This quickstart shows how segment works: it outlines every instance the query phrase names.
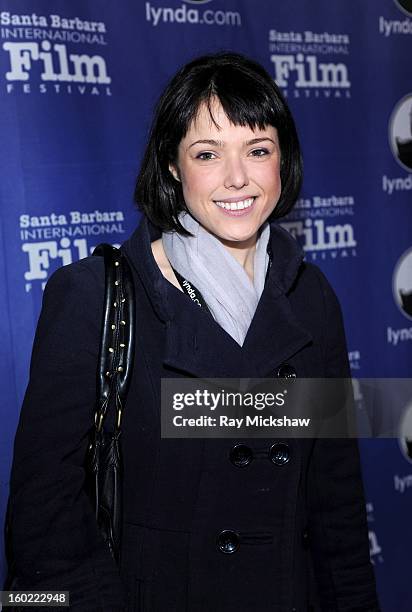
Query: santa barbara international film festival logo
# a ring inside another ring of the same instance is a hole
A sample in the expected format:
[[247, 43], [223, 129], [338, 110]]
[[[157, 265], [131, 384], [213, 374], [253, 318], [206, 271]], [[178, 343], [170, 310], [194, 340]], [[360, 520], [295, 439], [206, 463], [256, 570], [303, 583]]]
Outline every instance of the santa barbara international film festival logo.
[[345, 33], [315, 32], [311, 30], [299, 31], [279, 31], [275, 29], [269, 29], [269, 59], [272, 66], [274, 79], [287, 98], [340, 98], [347, 99], [351, 97], [351, 84], [348, 66], [348, 59], [350, 51], [350, 36]]
[[405, 169], [410, 172], [412, 171], [412, 92], [402, 98], [395, 106], [390, 118], [389, 125], [389, 138], [391, 150], [396, 161]]
[[0, 16], [0, 28], [1, 52], [5, 57], [6, 71], [0, 78], [4, 79], [4, 87], [7, 94], [54, 94], [112, 96], [110, 87], [112, 80], [108, 72], [106, 60], [104, 56], [107, 51], [107, 29], [105, 23], [101, 21], [85, 20], [78, 16], [68, 17], [58, 14], [40, 14], [36, 13], [24, 14], [1, 11]]
[[320, 195], [306, 196], [299, 199], [293, 209], [281, 224], [291, 235], [295, 237], [302, 246], [306, 254], [306, 259], [314, 261], [352, 257], [356, 257], [356, 251], [357, 243], [354, 228], [355, 200], [353, 195]]
[[38, 287], [43, 289], [50, 273], [56, 268], [89, 256], [97, 245], [101, 242], [109, 242], [115, 246], [119, 246], [124, 241], [125, 229], [125, 217], [122, 210], [96, 210], [87, 212], [76, 210], [72, 210], [64, 213], [51, 211], [40, 215], [21, 214], [19, 218], [19, 236], [21, 243], [21, 251], [27, 255], [27, 266], [24, 273], [25, 289], [27, 293]]

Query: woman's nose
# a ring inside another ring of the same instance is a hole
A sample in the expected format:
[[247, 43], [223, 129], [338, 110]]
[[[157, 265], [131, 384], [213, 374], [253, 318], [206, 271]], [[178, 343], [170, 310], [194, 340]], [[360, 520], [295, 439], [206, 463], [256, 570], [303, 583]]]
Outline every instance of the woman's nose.
[[234, 188], [239, 189], [246, 185], [248, 185], [249, 181], [246, 167], [243, 162], [240, 158], [233, 158], [226, 160], [225, 169], [225, 175], [224, 186], [227, 188]]

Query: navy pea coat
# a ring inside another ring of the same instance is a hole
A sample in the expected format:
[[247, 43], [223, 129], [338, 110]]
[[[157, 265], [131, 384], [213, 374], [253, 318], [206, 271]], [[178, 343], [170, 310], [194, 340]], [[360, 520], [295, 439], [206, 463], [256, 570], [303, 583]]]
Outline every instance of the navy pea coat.
[[[160, 439], [160, 379], [166, 377], [272, 377], [292, 367], [300, 377], [345, 377], [349, 375], [346, 344], [339, 303], [320, 269], [303, 261], [299, 246], [281, 227], [271, 225], [273, 265], [242, 348], [207, 313], [163, 277], [153, 258], [149, 243], [161, 235], [145, 218], [124, 247], [133, 268], [137, 305], [135, 365], [122, 427], [122, 447], [124, 462], [124, 516], [121, 566], [118, 571], [99, 535], [90, 502], [84, 491], [84, 460], [95, 404], [97, 360], [103, 306], [104, 274], [102, 258], [90, 257], [60, 269], [48, 280], [33, 350], [30, 377], [16, 437], [10, 492], [10, 546], [18, 588], [70, 590], [71, 610], [78, 612], [236, 612], [379, 611], [370, 559], [358, 450], [356, 440], [287, 439], [286, 460], [277, 465], [269, 459], [269, 448], [276, 440], [246, 440]], [[247, 444], [256, 459], [243, 467], [236, 465], [230, 452], [238, 441]]]

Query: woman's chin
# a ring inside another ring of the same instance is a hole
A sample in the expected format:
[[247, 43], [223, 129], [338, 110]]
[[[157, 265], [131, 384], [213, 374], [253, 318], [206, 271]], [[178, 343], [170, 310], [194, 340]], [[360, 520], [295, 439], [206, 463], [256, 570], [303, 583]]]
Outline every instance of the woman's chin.
[[237, 249], [246, 248], [244, 249], [253, 247], [256, 243], [257, 239], [257, 231], [254, 232], [246, 233], [226, 234], [224, 235], [215, 235], [220, 241], [223, 245], [233, 248], [239, 248]]

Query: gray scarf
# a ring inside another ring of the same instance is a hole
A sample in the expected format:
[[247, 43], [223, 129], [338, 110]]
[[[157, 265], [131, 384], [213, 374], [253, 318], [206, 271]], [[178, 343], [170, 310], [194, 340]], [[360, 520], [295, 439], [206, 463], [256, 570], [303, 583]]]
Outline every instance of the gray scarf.
[[267, 252], [267, 246], [270, 234], [270, 228], [267, 222], [262, 226], [254, 258], [254, 280], [253, 284], [241, 264], [236, 260], [216, 237], [207, 231], [189, 214], [183, 212], [178, 216], [181, 223], [194, 237], [183, 236], [175, 232], [162, 233], [162, 240], [165, 252], [172, 267], [199, 290], [207, 304], [214, 318], [240, 346], [242, 346], [264, 287], [269, 258]]

